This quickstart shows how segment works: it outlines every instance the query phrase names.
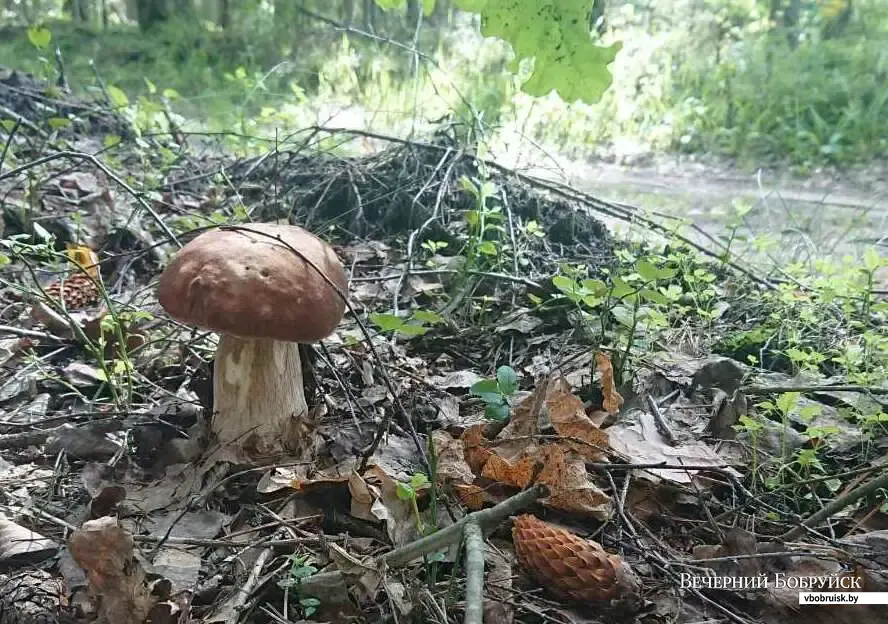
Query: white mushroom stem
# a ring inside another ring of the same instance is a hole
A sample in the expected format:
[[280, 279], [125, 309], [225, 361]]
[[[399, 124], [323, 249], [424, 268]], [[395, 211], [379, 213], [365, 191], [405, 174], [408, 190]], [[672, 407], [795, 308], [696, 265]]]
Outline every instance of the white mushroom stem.
[[217, 442], [223, 450], [234, 451], [240, 459], [252, 461], [271, 458], [292, 452], [300, 445], [301, 429], [308, 411], [305, 397], [298, 343], [261, 339], [245, 339], [223, 334], [220, 338], [214, 366], [214, 412], [212, 427]]

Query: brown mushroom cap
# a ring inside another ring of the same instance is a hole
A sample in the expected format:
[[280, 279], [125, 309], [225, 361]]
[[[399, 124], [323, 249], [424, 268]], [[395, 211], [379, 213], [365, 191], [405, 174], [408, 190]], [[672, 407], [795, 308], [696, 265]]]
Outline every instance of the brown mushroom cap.
[[213, 229], [199, 235], [180, 250], [159, 278], [158, 296], [161, 306], [178, 321], [216, 332], [246, 338], [262, 338], [294, 342], [314, 342], [329, 336], [341, 320], [345, 310], [345, 302], [305, 259], [289, 249], [286, 244], [301, 253], [346, 294], [348, 283], [344, 268], [329, 245], [301, 227], [275, 224], [250, 224], [236, 229]]

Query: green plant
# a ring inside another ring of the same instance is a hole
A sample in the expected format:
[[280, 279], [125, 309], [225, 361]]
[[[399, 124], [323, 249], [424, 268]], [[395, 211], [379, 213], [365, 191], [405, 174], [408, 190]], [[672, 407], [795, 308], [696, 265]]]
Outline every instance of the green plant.
[[[588, 0], [529, 0], [519, 3], [508, 0], [455, 0], [455, 5], [461, 10], [479, 13], [481, 17], [481, 33], [487, 37], [497, 37], [506, 41], [512, 46], [516, 59], [512, 66], [516, 68], [522, 59], [534, 59], [534, 67], [530, 77], [521, 85], [524, 91], [531, 96], [545, 96], [555, 89], [566, 102], [582, 100], [588, 103], [595, 103], [612, 83], [612, 77], [607, 68], [623, 45], [617, 42], [605, 47], [598, 45], [589, 35], [588, 15], [590, 6]], [[375, 0], [383, 9], [404, 8], [406, 0]], [[435, 0], [423, 0], [423, 12], [428, 16], [434, 11]]]
[[406, 337], [413, 337], [423, 335], [430, 329], [429, 325], [436, 325], [444, 322], [444, 318], [435, 312], [420, 309], [412, 311], [409, 317], [402, 317], [386, 313], [371, 313], [369, 317], [372, 323], [383, 333], [394, 333]]
[[518, 379], [517, 374], [511, 367], [504, 365], [497, 369], [495, 379], [484, 379], [473, 384], [470, 389], [471, 394], [477, 396], [486, 404], [485, 415], [489, 420], [504, 421], [510, 417], [511, 410], [510, 398], [518, 392]]
[[658, 331], [669, 325], [665, 310], [680, 295], [673, 285], [668, 283], [677, 275], [677, 268], [656, 263], [652, 257], [636, 258], [626, 251], [621, 258], [630, 264], [624, 272], [608, 269], [603, 270], [605, 279], [582, 278], [585, 267], [562, 266], [563, 274], [552, 278], [552, 283], [562, 296], [576, 307], [584, 324], [593, 333], [593, 339], [600, 344], [615, 340], [622, 348], [622, 356], [614, 374], [617, 384], [621, 384], [633, 348], [639, 345], [638, 330], [644, 330], [648, 344]]
[[[293, 588], [298, 586], [302, 580], [316, 574], [318, 570], [314, 565], [309, 564], [310, 559], [309, 555], [301, 555], [293, 553], [284, 557], [290, 564], [287, 577], [277, 582], [278, 586], [288, 591]], [[307, 618], [311, 617], [317, 610], [321, 603], [319, 599], [312, 597], [301, 597], [298, 602], [302, 610], [303, 616]]]
[[427, 533], [427, 527], [423, 520], [418, 507], [417, 498], [417, 491], [420, 489], [430, 485], [428, 477], [423, 473], [415, 473], [409, 482], [398, 482], [396, 486], [396, 494], [399, 499], [410, 503], [414, 516], [418, 531], [424, 535]]

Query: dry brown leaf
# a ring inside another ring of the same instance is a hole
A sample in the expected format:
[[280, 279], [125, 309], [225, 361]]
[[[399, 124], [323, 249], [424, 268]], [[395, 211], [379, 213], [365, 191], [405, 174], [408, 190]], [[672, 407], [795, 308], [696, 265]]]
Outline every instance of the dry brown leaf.
[[597, 367], [601, 372], [601, 378], [600, 382], [604, 396], [603, 406], [605, 410], [612, 414], [616, 413], [623, 404], [623, 398], [617, 391], [615, 384], [613, 367], [609, 356], [599, 351], [596, 355], [596, 363]]
[[549, 379], [542, 381], [532, 393], [516, 406], [508, 425], [501, 430], [497, 437], [498, 444], [495, 448], [495, 453], [508, 461], [513, 463], [519, 461], [521, 457], [534, 453], [538, 447], [534, 437], [538, 433], [540, 415], [548, 393]]
[[482, 424], [477, 424], [466, 429], [460, 437], [464, 446], [464, 458], [474, 474], [480, 475], [488, 459], [494, 453], [487, 446], [488, 442], [483, 433], [486, 425]]
[[485, 501], [485, 494], [484, 489], [476, 485], [454, 484], [454, 489], [461, 503], [467, 508], [473, 511], [481, 510]]
[[132, 535], [119, 526], [114, 517], [106, 517], [87, 522], [71, 536], [69, 550], [76, 563], [86, 570], [90, 591], [99, 598], [100, 613], [107, 621], [122, 624], [142, 624], [146, 619], [155, 601], [146, 582], [145, 572], [134, 555], [134, 541]]
[[530, 455], [523, 456], [518, 462], [513, 464], [494, 453], [487, 461], [482, 472], [482, 476], [500, 483], [524, 489], [532, 482], [537, 461]]
[[586, 414], [582, 401], [573, 394], [569, 382], [562, 377], [552, 381], [549, 385], [549, 391], [546, 401], [549, 418], [558, 435], [581, 440], [586, 443], [567, 441], [561, 443], [564, 448], [578, 454], [590, 461], [601, 461], [605, 456], [605, 452], [609, 446], [608, 435], [592, 422]]
[[439, 429], [433, 432], [432, 436], [436, 457], [436, 477], [439, 483], [443, 484], [451, 481], [470, 484], [474, 481], [475, 477], [470, 466], [465, 459], [465, 449], [464, 442], [454, 438], [447, 432]]
[[544, 465], [536, 482], [547, 484], [551, 491], [550, 496], [542, 501], [544, 505], [564, 511], [588, 515], [600, 520], [606, 520], [612, 515], [612, 499], [592, 483], [588, 475], [584, 460], [580, 458], [568, 459], [565, 455], [563, 449], [556, 445], [549, 445], [539, 451]]

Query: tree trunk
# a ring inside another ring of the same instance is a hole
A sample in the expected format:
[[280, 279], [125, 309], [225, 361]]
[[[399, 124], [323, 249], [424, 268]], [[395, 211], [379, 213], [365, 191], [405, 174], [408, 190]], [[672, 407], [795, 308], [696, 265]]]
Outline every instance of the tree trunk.
[[167, 21], [170, 16], [170, 11], [166, 0], [136, 0], [137, 17], [140, 28], [144, 31], [149, 30]]
[[219, 12], [219, 24], [223, 30], [229, 29], [231, 20], [231, 13], [230, 0], [219, 0], [218, 10]]
[[279, 341], [242, 339], [222, 334], [218, 347], [214, 367], [214, 414], [212, 420], [212, 432], [221, 453], [234, 461], [263, 465], [288, 457], [298, 459], [310, 454], [310, 449], [306, 450], [306, 444], [313, 444], [313, 435], [306, 432], [309, 427], [307, 405], [305, 401], [299, 344]]
[[607, 4], [606, 0], [595, 0], [589, 15], [589, 22], [590, 30], [594, 32], [599, 36], [603, 36], [606, 31], [607, 26], [606, 21], [606, 14]]

